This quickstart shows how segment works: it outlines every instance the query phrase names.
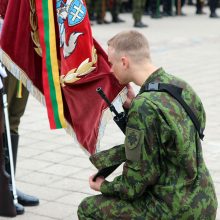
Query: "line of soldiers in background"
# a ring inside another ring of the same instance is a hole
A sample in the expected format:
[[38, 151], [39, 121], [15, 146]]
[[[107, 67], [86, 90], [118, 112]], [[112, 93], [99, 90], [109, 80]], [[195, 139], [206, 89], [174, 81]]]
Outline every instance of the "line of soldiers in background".
[[[184, 1], [186, 0], [127, 0], [86, 0], [87, 5], [89, 13], [90, 20], [92, 21], [96, 20], [98, 24], [108, 24], [112, 22], [117, 23], [122, 22], [126, 22], [120, 18], [119, 15], [120, 12], [132, 12], [133, 17], [134, 21], [134, 27], [148, 27], [141, 20], [143, 14], [147, 14], [156, 19], [165, 16], [175, 16], [173, 15], [185, 16], [186, 14], [182, 12], [182, 8], [186, 3], [190, 5], [196, 5], [196, 14], [200, 15], [205, 13], [203, 10], [204, 5], [209, 5], [210, 11], [210, 18], [220, 18], [216, 13], [216, 8], [217, 10], [219, 0], [196, 0], [195, 2], [192, 0]], [[112, 21], [106, 21], [105, 16], [107, 10], [110, 11], [112, 17]], [[160, 8], [162, 4], [163, 11], [161, 13]]]

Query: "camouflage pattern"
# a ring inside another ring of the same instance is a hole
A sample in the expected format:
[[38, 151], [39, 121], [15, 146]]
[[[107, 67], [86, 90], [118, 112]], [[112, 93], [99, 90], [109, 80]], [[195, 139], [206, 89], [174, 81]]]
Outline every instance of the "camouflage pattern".
[[[128, 114], [128, 120], [124, 145], [120, 145], [121, 149], [125, 149], [124, 153], [126, 160], [123, 167], [123, 171], [121, 175], [116, 177], [112, 182], [104, 181], [101, 186], [101, 195], [92, 196], [84, 199], [78, 209], [78, 216], [80, 220], [100, 219], [113, 220], [147, 220], [215, 220], [217, 207], [217, 201], [213, 183], [211, 177], [203, 159], [200, 140], [197, 132], [191, 120], [181, 105], [173, 98], [168, 94], [164, 92], [143, 92], [144, 86], [142, 86], [140, 92], [134, 100]], [[166, 73], [162, 68], [155, 72], [147, 79], [146, 83], [155, 82], [169, 83], [183, 88], [182, 96], [187, 104], [191, 107], [198, 119], [203, 129], [205, 126], [205, 112], [202, 104], [199, 98], [193, 90], [186, 82]], [[99, 165], [104, 163], [106, 152], [102, 158], [101, 151], [95, 159], [101, 161]], [[114, 161], [113, 154], [106, 159]], [[105, 162], [109, 165], [109, 160]], [[124, 152], [117, 149], [120, 153]], [[115, 155], [117, 159], [119, 155]]]
[[146, 3], [146, 0], [137, 0], [133, 1], [133, 17], [135, 22], [141, 21], [141, 18], [144, 12], [145, 7]]
[[126, 157], [124, 153], [125, 152], [124, 145], [119, 145], [104, 151], [102, 151], [91, 156], [90, 155], [90, 160], [95, 167], [99, 170], [104, 168], [113, 166], [119, 164], [119, 165], [126, 161]]

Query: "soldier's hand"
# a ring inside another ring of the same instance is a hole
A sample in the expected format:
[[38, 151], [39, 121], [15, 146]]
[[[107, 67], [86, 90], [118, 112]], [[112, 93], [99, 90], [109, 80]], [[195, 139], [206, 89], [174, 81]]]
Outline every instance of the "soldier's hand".
[[94, 180], [93, 182], [93, 179], [95, 175], [95, 174], [91, 176], [90, 176], [89, 180], [90, 188], [96, 191], [100, 191], [101, 184], [105, 181], [105, 178], [103, 177], [97, 177], [95, 182]]
[[131, 105], [131, 103], [135, 96], [135, 93], [131, 85], [129, 83], [127, 86], [128, 93], [127, 91], [127, 98], [123, 105], [123, 106], [125, 109], [129, 109]]

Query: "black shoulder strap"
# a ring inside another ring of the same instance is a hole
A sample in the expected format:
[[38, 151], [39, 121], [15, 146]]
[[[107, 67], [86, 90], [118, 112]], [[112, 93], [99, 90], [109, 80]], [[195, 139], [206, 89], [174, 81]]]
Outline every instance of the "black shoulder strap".
[[159, 83], [148, 83], [150, 84], [146, 84], [144, 90], [145, 92], [154, 91], [162, 92], [166, 92], [169, 94], [179, 102], [182, 106], [188, 115], [191, 119], [195, 127], [198, 132], [200, 139], [203, 140], [204, 136], [203, 131], [197, 118], [192, 110], [189, 106], [184, 100], [181, 95], [182, 93], [182, 88], [176, 86], [171, 84]]

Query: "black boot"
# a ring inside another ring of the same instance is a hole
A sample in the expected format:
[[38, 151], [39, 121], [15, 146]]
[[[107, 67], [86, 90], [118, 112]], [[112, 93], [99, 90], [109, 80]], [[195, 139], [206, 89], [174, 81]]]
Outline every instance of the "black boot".
[[134, 27], [140, 28], [144, 28], [149, 26], [145, 24], [140, 21], [136, 21], [134, 24]]
[[[25, 206], [35, 206], [39, 204], [39, 199], [33, 196], [28, 195], [23, 193], [17, 189], [18, 202], [19, 204], [17, 205], [21, 206], [21, 207], [16, 207], [16, 209], [19, 208], [19, 212], [21, 208], [22, 207]], [[17, 153], [18, 145], [19, 135], [11, 132], [11, 140], [13, 156], [14, 169], [14, 173], [16, 169]], [[10, 163], [6, 163], [6, 171], [10, 174], [11, 174], [10, 169]], [[5, 143], [7, 143], [6, 140]], [[6, 155], [8, 155], [7, 153]]]
[[24, 206], [35, 206], [39, 205], [39, 199], [35, 197], [24, 193], [17, 189], [18, 202]]
[[[11, 174], [10, 165], [9, 153], [8, 148], [7, 139], [7, 135], [5, 134], [3, 134], [3, 142], [5, 153], [5, 168], [6, 172], [10, 175]], [[13, 145], [18, 145], [18, 137], [16, 138], [12, 138], [11, 136], [12, 147], [13, 159], [14, 167], [16, 167], [17, 150], [17, 147], [13, 147]], [[24, 208], [21, 204], [17, 203], [16, 205], [15, 203], [16, 214], [19, 215], [24, 213]], [[9, 186], [9, 187], [12, 194], [12, 186], [10, 183]]]
[[126, 21], [122, 19], [117, 16], [113, 16], [112, 18], [112, 22], [115, 23], [122, 23]]

